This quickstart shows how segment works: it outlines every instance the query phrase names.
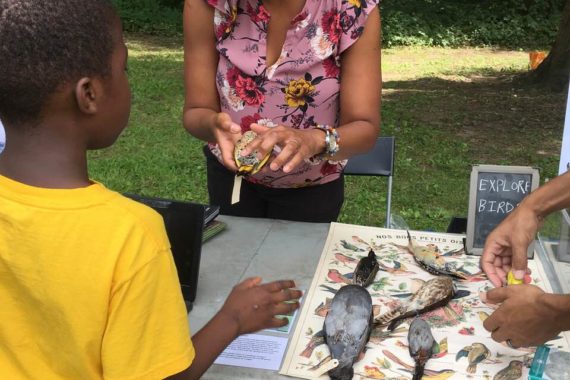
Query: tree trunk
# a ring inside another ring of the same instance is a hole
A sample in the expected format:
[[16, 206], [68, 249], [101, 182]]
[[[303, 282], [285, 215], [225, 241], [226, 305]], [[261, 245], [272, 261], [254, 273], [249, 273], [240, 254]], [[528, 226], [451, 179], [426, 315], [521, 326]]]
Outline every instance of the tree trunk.
[[568, 87], [570, 71], [570, 0], [567, 0], [563, 10], [557, 36], [549, 54], [545, 59], [531, 74], [531, 80], [549, 87], [554, 91], [565, 91]]

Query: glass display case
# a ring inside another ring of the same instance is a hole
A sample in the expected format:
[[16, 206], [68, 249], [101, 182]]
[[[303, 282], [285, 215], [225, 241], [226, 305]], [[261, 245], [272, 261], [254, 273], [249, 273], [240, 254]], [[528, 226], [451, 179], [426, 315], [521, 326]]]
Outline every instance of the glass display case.
[[538, 234], [538, 243], [535, 247], [535, 253], [541, 261], [543, 265], [553, 289], [557, 293], [565, 293], [570, 294], [570, 210], [566, 209], [548, 216], [545, 221]]

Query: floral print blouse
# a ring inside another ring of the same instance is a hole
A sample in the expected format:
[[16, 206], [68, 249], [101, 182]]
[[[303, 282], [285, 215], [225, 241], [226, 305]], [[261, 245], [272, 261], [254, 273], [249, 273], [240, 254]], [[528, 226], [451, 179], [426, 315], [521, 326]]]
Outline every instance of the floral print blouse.
[[[222, 111], [228, 113], [234, 122], [241, 124], [242, 131], [249, 130], [251, 122], [270, 127], [280, 125], [301, 129], [314, 128], [316, 124], [339, 125], [340, 54], [356, 41], [362, 33], [368, 16], [376, 7], [379, 0], [307, 0], [302, 11], [294, 18], [287, 33], [281, 55], [274, 64], [268, 67], [265, 62], [268, 25], [270, 14], [264, 7], [262, 0], [205, 0], [215, 8], [214, 25], [219, 61], [216, 80]], [[309, 186], [326, 183], [339, 178], [345, 162], [307, 160], [292, 172], [272, 171], [267, 164], [259, 173], [245, 177], [248, 181], [275, 188], [287, 188]], [[220, 152], [216, 144], [210, 144], [210, 149], [221, 160]], [[278, 153], [280, 147], [275, 147], [273, 154]]]

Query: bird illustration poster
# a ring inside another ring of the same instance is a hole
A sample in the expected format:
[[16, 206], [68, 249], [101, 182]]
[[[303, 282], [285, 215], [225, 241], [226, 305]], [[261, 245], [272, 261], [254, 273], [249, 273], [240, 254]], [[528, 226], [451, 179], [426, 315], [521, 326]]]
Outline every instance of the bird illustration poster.
[[[326, 342], [323, 326], [334, 296], [341, 287], [354, 283], [354, 272], [360, 260], [370, 255], [371, 249], [377, 257], [378, 269], [371, 283], [366, 287], [372, 299], [373, 320], [368, 341], [353, 365], [355, 379], [411, 379], [416, 363], [410, 355], [408, 336], [409, 327], [415, 314], [427, 322], [433, 336], [431, 355], [425, 366], [423, 379], [526, 379], [534, 353], [533, 349], [514, 349], [492, 340], [489, 332], [484, 329], [483, 322], [493, 311], [493, 307], [480, 301], [479, 292], [493, 287], [479, 268], [479, 258], [466, 255], [463, 248], [464, 235], [400, 230], [332, 223], [310, 288], [304, 296], [304, 302], [280, 371], [284, 375], [307, 379], [329, 379], [326, 369], [331, 363], [331, 354]], [[422, 294], [433, 296], [434, 290], [424, 291], [440, 275], [452, 277], [453, 297], [446, 297], [444, 288], [433, 288], [444, 293], [432, 307], [419, 310], [409, 310], [412, 305], [422, 304], [417, 298]], [[533, 283], [547, 291], [551, 291], [545, 272], [538, 260], [529, 260]], [[570, 352], [570, 336], [563, 334], [558, 339], [548, 343], [562, 350]], [[400, 310], [406, 310], [390, 323], [391, 332], [386, 325], [378, 323]]]

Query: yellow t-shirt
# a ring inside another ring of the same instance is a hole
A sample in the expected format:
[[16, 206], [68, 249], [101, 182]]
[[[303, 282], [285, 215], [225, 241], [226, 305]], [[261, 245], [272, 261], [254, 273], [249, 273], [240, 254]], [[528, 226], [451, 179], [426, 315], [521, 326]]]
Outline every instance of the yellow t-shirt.
[[97, 183], [84, 188], [67, 190], [31, 187], [0, 176], [0, 379], [160, 379], [182, 371], [190, 365], [195, 354], [191, 341], [186, 311], [162, 218], [151, 209], [109, 190]]

